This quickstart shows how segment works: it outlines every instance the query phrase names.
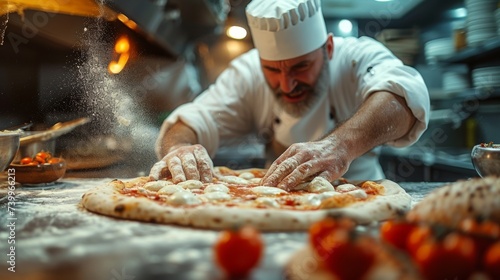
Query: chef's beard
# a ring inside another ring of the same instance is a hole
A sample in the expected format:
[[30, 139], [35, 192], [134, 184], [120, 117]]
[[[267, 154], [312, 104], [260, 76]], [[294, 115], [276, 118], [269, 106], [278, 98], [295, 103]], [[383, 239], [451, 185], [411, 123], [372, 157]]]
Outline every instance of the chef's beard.
[[328, 88], [329, 80], [329, 69], [328, 58], [325, 50], [324, 54], [324, 58], [322, 68], [319, 76], [316, 82], [313, 86], [303, 83], [298, 83], [294, 89], [292, 93], [296, 91], [304, 91], [306, 95], [305, 100], [295, 103], [285, 102], [282, 96], [286, 94], [279, 88], [275, 89], [274, 92], [278, 106], [282, 109], [288, 114], [294, 117], [300, 117], [304, 115], [319, 101], [320, 97], [326, 94]]

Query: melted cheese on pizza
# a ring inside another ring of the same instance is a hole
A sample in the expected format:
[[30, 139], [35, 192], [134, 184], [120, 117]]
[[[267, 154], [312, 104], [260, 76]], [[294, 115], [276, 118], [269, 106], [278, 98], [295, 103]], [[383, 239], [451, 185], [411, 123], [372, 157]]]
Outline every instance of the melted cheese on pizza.
[[199, 197], [195, 196], [196, 195], [191, 192], [187, 191], [182, 190], [184, 191], [179, 191], [169, 196], [168, 199], [169, 204], [180, 206], [181, 205], [194, 205], [199, 204], [202, 202]]
[[274, 187], [264, 186], [255, 186], [257, 187], [252, 187], [250, 190], [254, 193], [258, 195], [266, 195], [264, 196], [271, 195], [275, 195], [288, 193], [288, 192], [282, 189]]
[[189, 180], [175, 185], [170, 181], [161, 180], [141, 183], [132, 186], [128, 185], [122, 189], [122, 193], [131, 196], [146, 197], [168, 205], [179, 207], [193, 207], [206, 204], [219, 205], [227, 207], [258, 208], [275, 208], [303, 210], [311, 210], [343, 207], [353, 203], [369, 200], [376, 195], [383, 194], [384, 189], [382, 185], [369, 181], [364, 182], [358, 186], [344, 182], [335, 187], [322, 177], [317, 177], [313, 181], [302, 183], [297, 190], [288, 192], [279, 188], [267, 186], [261, 186], [256, 183], [249, 183], [260, 181], [259, 177], [264, 175], [245, 172], [240, 174], [233, 172], [227, 175], [216, 177], [212, 183], [204, 183], [194, 180]]
[[220, 184], [210, 184], [212, 185], [208, 185], [204, 190], [205, 193], [216, 192], [220, 192], [229, 193], [229, 189], [226, 185]]

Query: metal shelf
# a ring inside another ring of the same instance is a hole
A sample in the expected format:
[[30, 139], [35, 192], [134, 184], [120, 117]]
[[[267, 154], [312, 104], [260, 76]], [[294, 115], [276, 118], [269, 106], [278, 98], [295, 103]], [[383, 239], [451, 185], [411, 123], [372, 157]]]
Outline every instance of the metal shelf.
[[496, 53], [500, 53], [500, 37], [496, 37], [485, 41], [478, 46], [473, 47], [469, 47], [447, 58], [441, 60], [441, 62], [446, 63], [466, 63], [475, 62], [485, 58], [487, 58]]
[[452, 96], [446, 98], [440, 99], [435, 99], [431, 100], [433, 110], [448, 109], [452, 108], [453, 112], [459, 116], [463, 119], [467, 118], [472, 114], [487, 104], [491, 104], [491, 102], [498, 102], [500, 99], [500, 87], [493, 87], [495, 88], [483, 89], [466, 89]]

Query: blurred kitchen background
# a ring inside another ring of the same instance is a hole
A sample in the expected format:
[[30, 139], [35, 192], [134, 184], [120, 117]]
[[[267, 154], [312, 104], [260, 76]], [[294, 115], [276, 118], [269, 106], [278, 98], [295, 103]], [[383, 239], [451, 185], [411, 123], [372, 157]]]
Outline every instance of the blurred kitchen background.
[[[152, 148], [162, 121], [177, 106], [193, 99], [215, 80], [231, 59], [253, 47], [243, 10], [249, 0], [45, 0], [6, 0], [0, 4], [0, 129], [32, 122], [32, 130], [44, 130], [56, 123], [88, 116], [90, 122], [46, 143], [55, 153], [68, 159], [67, 177], [127, 177], [147, 174], [156, 159]], [[370, 36], [382, 42], [407, 64], [416, 67], [425, 79], [431, 95], [432, 114], [429, 128], [419, 142], [409, 148], [399, 149], [383, 147], [381, 158], [387, 177], [397, 181], [450, 181], [477, 175], [471, 165], [469, 153], [474, 144], [484, 142], [500, 142], [500, 21], [499, 2], [495, 0], [323, 0], [322, 5], [328, 29], [337, 36]], [[213, 163], [235, 168], [258, 167], [263, 165], [263, 148], [251, 137], [242, 144], [221, 149]]]

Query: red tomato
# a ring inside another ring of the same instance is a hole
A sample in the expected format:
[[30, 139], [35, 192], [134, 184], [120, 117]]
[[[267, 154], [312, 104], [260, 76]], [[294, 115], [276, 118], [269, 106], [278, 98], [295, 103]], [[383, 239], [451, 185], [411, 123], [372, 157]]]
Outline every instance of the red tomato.
[[484, 270], [491, 278], [492, 279], [500, 279], [500, 241], [498, 241], [489, 247], [484, 256], [483, 262], [483, 266]]
[[31, 157], [25, 157], [21, 159], [20, 163], [26, 165], [32, 163], [32, 161], [33, 161]]
[[37, 152], [36, 157], [39, 157], [43, 159], [47, 159], [51, 157], [50, 153], [48, 152], [46, 152], [42, 151], [38, 153]]
[[477, 257], [476, 247], [473, 240], [467, 236], [452, 232], [445, 236], [442, 242], [433, 238], [427, 238], [417, 251], [414, 258], [422, 274], [429, 280], [456, 279], [468, 279], [475, 270]]
[[352, 219], [340, 217], [331, 217], [329, 216], [312, 224], [309, 229], [309, 243], [318, 257], [323, 260], [328, 253], [327, 250], [329, 246], [329, 240], [325, 238], [333, 231], [340, 228], [352, 229], [357, 225]]
[[493, 245], [494, 242], [500, 238], [500, 225], [492, 221], [486, 220], [479, 220], [471, 218], [462, 220], [459, 225], [459, 229], [463, 232], [471, 236], [474, 240], [476, 244], [478, 251], [478, 256], [483, 256], [488, 248]]
[[479, 220], [471, 218], [468, 218], [461, 221], [459, 225], [459, 229], [466, 233], [471, 234], [475, 234], [482, 235], [494, 238], [500, 237], [500, 225], [492, 221], [488, 220]]
[[52, 164], [60, 162], [60, 159], [58, 158], [52, 158], [48, 160], [48, 163]]
[[51, 154], [48, 152], [41, 151], [35, 155], [35, 161], [39, 162], [40, 163], [47, 163], [50, 158], [51, 158]]
[[216, 262], [227, 275], [233, 277], [242, 277], [248, 274], [259, 262], [262, 256], [264, 244], [260, 234], [254, 227], [248, 226], [244, 226], [236, 230], [225, 230], [221, 232], [213, 248]]
[[410, 234], [417, 226], [414, 224], [403, 220], [397, 219], [389, 220], [383, 223], [380, 228], [380, 236], [382, 240], [392, 245], [397, 248], [402, 250], [407, 251], [407, 241]]
[[363, 279], [375, 262], [375, 254], [370, 246], [374, 241], [365, 236], [361, 237], [353, 237], [353, 231], [346, 229], [340, 228], [329, 233], [330, 246], [328, 249], [328, 254], [326, 255], [323, 263], [326, 269], [336, 276], [339, 279], [345, 279], [354, 280]]
[[432, 237], [433, 235], [432, 229], [428, 226], [423, 225], [421, 226], [415, 227], [409, 234], [406, 245], [407, 251], [410, 255], [410, 256], [414, 257], [417, 251], [427, 239]]

